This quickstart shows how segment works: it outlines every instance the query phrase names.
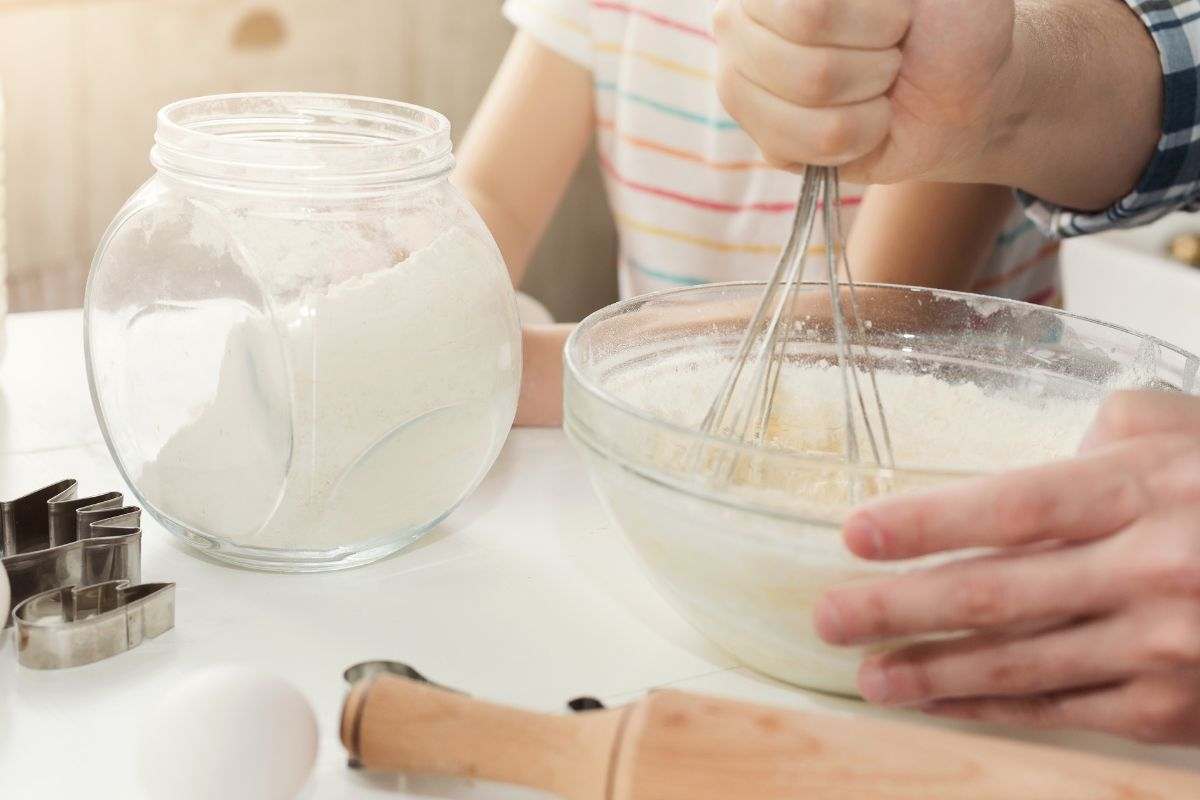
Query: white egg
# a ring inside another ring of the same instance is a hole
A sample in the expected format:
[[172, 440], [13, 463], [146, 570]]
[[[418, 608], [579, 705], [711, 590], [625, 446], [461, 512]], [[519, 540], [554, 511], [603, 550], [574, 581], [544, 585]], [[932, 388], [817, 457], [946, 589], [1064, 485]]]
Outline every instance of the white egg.
[[0, 631], [2, 631], [7, 623], [11, 597], [10, 592], [10, 586], [6, 570], [3, 566], [0, 566]]
[[291, 684], [276, 676], [243, 667], [223, 666], [192, 674], [162, 699], [154, 702], [141, 730], [140, 771], [148, 798], [159, 800], [291, 800], [305, 785], [316, 757], [318, 739], [316, 718], [308, 701]]

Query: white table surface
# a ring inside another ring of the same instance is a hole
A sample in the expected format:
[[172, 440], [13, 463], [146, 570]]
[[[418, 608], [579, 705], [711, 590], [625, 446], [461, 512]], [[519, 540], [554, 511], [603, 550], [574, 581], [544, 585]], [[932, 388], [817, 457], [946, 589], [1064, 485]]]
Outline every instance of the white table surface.
[[[860, 704], [820, 697], [759, 678], [707, 644], [656, 595], [610, 527], [561, 431], [515, 431], [493, 473], [464, 507], [412, 549], [365, 568], [322, 575], [272, 576], [205, 562], [179, 546], [147, 515], [144, 545], [144, 579], [177, 581], [177, 629], [107, 662], [70, 670], [43, 673], [18, 667], [10, 636], [0, 642], [0, 798], [139, 798], [134, 750], [141, 718], [165, 692], [190, 671], [217, 663], [248, 664], [287, 677], [312, 701], [322, 728], [320, 756], [305, 799], [414, 796], [504, 798], [537, 796], [505, 787], [361, 775], [347, 770], [335, 729], [343, 693], [340, 671], [356, 661], [387, 657], [410, 662], [435, 680], [483, 697], [551, 712], [577, 694], [591, 694], [611, 702], [633, 697], [661, 684], [797, 707], [875, 714]], [[78, 478], [84, 493], [123, 487], [97, 429], [86, 388], [78, 311], [10, 316], [7, 354], [0, 370], [0, 497], [9, 498], [66, 476]], [[1191, 340], [1179, 343], [1200, 350], [1200, 324], [1182, 319], [1195, 312], [1200, 278], [1180, 273], [1168, 296], [1153, 299], [1125, 291], [1109, 318], [1132, 326], [1180, 326]], [[1143, 747], [1100, 737], [1056, 734], [1036, 738], [1070, 746], [1200, 768], [1200, 753]], [[1088, 286], [1087, 270], [1120, 271], [1106, 254], [1072, 251], [1068, 282]], [[1104, 291], [1075, 295], [1104, 309]]]

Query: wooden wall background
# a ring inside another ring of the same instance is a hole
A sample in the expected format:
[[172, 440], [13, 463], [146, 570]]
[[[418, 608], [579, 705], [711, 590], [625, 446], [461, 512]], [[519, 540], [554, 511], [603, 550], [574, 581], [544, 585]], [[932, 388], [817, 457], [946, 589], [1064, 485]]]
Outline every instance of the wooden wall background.
[[[173, 99], [210, 93], [274, 89], [345, 92], [410, 100], [445, 112], [461, 136], [512, 35], [496, 0], [123, 0], [0, 0], [0, 84], [5, 94], [6, 168], [0, 168], [7, 195], [8, 287], [14, 311], [78, 306], [93, 248], [118, 207], [151, 172], [148, 161], [156, 110]], [[546, 303], [559, 319], [572, 320], [615, 297], [614, 237], [594, 162], [582, 168], [523, 288]]]

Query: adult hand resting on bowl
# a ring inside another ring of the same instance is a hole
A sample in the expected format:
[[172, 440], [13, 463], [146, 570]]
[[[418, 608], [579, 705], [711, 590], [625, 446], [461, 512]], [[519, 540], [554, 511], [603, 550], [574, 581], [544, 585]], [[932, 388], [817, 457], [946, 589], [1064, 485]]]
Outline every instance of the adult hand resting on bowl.
[[883, 499], [855, 511], [845, 522], [844, 539], [854, 553], [870, 560], [891, 560], [976, 547], [998, 548], [994, 554], [873, 582], [829, 590], [815, 610], [818, 632], [829, 643], [848, 645], [916, 634], [969, 631], [963, 638], [916, 645], [866, 659], [859, 672], [858, 686], [866, 698], [880, 704], [916, 706], [934, 714], [1035, 727], [1092, 729], [1153, 742], [1200, 745], [1200, 398], [1140, 391], [1114, 395], [1102, 407], [1076, 459], [961, 483], [923, 495]]

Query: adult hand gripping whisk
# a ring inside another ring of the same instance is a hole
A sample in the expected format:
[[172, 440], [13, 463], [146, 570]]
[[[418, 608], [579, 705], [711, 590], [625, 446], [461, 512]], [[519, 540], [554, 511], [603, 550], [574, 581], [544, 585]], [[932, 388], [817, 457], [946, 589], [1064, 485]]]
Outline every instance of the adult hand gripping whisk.
[[[892, 444], [864, 324], [858, 306], [856, 290], [846, 255], [840, 220], [840, 195], [836, 168], [808, 166], [805, 171], [791, 234], [742, 338], [732, 366], [701, 425], [703, 433], [757, 445], [764, 442], [780, 374], [796, 329], [795, 301], [804, 276], [806, 259], [819, 211], [825, 238], [825, 276], [828, 283], [837, 360], [841, 374], [845, 421], [845, 454], [848, 464], [864, 463], [859, 438], [860, 425], [875, 466], [894, 468]], [[717, 466], [716, 478], [729, 481], [734, 465], [727, 460]], [[853, 331], [847, 329], [847, 316], [852, 320]], [[842, 268], [846, 272], [843, 292]], [[699, 457], [695, 463], [698, 472], [701, 465]], [[860, 359], [867, 373], [864, 379]], [[848, 315], [844, 304], [849, 299]]]

